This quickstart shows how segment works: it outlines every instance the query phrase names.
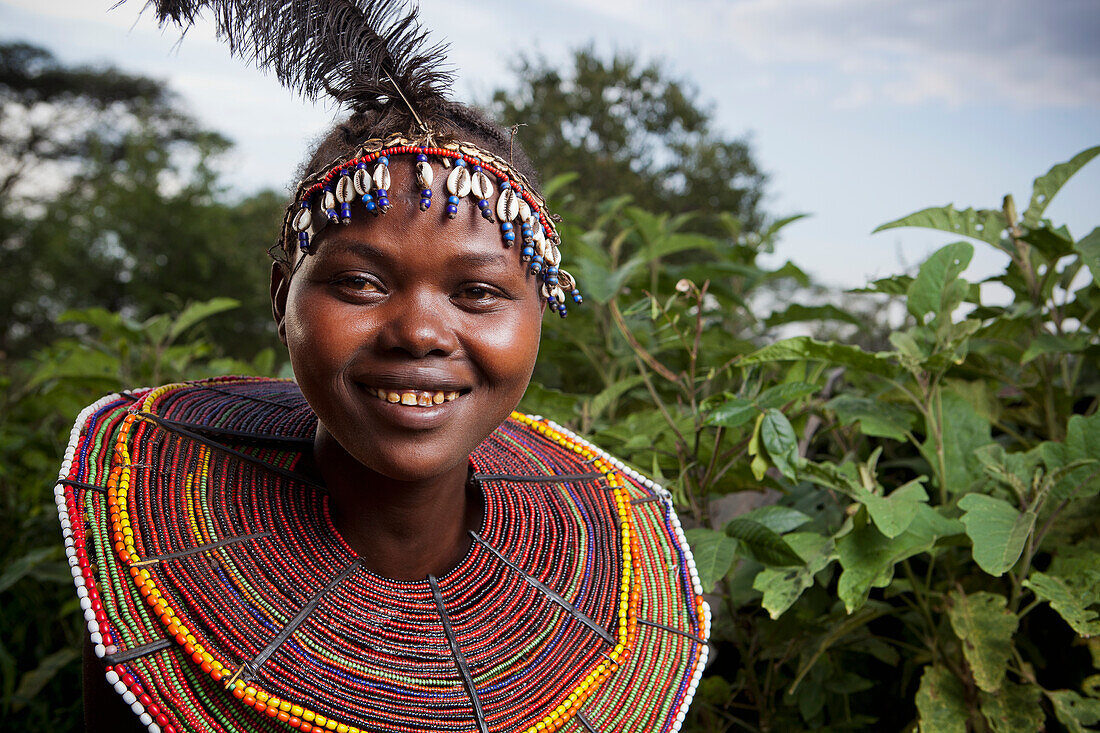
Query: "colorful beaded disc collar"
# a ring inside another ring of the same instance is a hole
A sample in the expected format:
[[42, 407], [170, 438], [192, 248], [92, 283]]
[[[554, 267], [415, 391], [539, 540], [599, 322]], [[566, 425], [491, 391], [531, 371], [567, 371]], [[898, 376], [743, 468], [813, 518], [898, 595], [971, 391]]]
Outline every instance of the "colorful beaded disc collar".
[[460, 565], [441, 577], [411, 583], [388, 580], [368, 572], [330, 523], [325, 490], [295, 469], [312, 442], [316, 419], [292, 382], [231, 378], [107, 396], [79, 416], [55, 492], [75, 583], [97, 656], [105, 661], [108, 681], [152, 731], [249, 731], [294, 728], [307, 731], [678, 731], [706, 660], [709, 615], [680, 526], [665, 490], [554, 423], [516, 413], [471, 455], [472, 469], [485, 499], [485, 521]]

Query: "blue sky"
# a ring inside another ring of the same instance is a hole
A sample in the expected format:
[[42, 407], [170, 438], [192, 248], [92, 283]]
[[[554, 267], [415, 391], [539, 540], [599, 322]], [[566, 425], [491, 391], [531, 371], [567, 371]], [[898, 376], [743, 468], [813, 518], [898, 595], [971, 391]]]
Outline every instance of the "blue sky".
[[[854, 287], [917, 262], [952, 237], [900, 229], [871, 236], [874, 226], [929, 205], [994, 207], [1011, 191], [1025, 206], [1033, 178], [1100, 139], [1100, 2], [1083, 0], [681, 0], [676, 4], [655, 0], [562, 0], [530, 7], [500, 0], [422, 0], [420, 15], [435, 37], [451, 41], [458, 97], [477, 100], [511, 81], [510, 60], [520, 51], [563, 62], [572, 49], [591, 43], [602, 52], [629, 52], [644, 60], [660, 59], [671, 73], [693, 82], [724, 133], [750, 136], [758, 162], [771, 175], [766, 210], [778, 216], [802, 211], [813, 216], [789, 226], [773, 260], [792, 259], [825, 283]], [[180, 43], [178, 30], [159, 30], [137, 0], [112, 10], [113, 0], [0, 0], [0, 39], [23, 39], [44, 45], [66, 62], [105, 63], [166, 80], [200, 119], [238, 143], [228, 163], [234, 183], [247, 189], [287, 187], [306, 144], [333, 120], [333, 108], [305, 103], [229, 55], [202, 23]], [[1080, 237], [1100, 223], [1100, 159], [1071, 181], [1047, 212]], [[974, 280], [1000, 270], [1002, 256], [981, 247], [967, 276]]]

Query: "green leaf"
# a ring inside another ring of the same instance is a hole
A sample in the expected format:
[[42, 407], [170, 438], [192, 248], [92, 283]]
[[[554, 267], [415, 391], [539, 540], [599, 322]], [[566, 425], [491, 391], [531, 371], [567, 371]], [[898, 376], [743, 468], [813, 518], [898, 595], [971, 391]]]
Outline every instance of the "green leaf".
[[776, 619], [792, 606], [807, 588], [812, 586], [815, 574], [827, 567], [836, 557], [833, 539], [811, 532], [795, 532], [783, 538], [802, 560], [803, 566], [795, 568], [766, 568], [755, 577], [753, 587], [763, 593], [762, 605], [768, 612], [772, 619]]
[[760, 414], [758, 409], [753, 401], [738, 397], [729, 397], [710, 412], [706, 418], [706, 424], [711, 425], [717, 425], [732, 428], [741, 426]]
[[916, 703], [919, 715], [921, 733], [966, 733], [968, 716], [963, 685], [947, 668], [938, 666], [929, 666], [924, 668], [916, 698]]
[[802, 565], [802, 558], [787, 543], [782, 536], [761, 523], [750, 519], [739, 517], [732, 520], [725, 526], [725, 534], [742, 542], [757, 560], [768, 565], [784, 567]]
[[974, 679], [979, 688], [987, 692], [995, 692], [1001, 688], [1013, 647], [1012, 638], [1017, 628], [1018, 620], [1014, 613], [1008, 612], [1006, 598], [998, 593], [978, 592], [969, 596], [957, 591], [949, 594], [948, 614], [953, 630], [962, 643], [962, 649]]
[[925, 209], [877, 227], [873, 233], [899, 227], [915, 227], [933, 229], [971, 238], [997, 245], [1006, 226], [1004, 215], [998, 210], [975, 210], [970, 208], [963, 210], [956, 210], [951, 204], [943, 207], [933, 207]]
[[1045, 716], [1040, 704], [1042, 690], [1038, 685], [1029, 683], [1025, 684], [1006, 683], [999, 693], [981, 692], [980, 697], [980, 708], [994, 733], [1022, 733], [1026, 731], [1041, 731], [1045, 720]]
[[816, 385], [803, 382], [791, 382], [774, 386], [763, 391], [754, 399], [730, 396], [709, 413], [706, 420], [707, 424], [729, 427], [739, 427], [763, 411], [772, 408], [776, 408], [814, 393], [820, 388]]
[[757, 417], [754, 427], [747, 449], [747, 453], [751, 458], [750, 467], [754, 477], [758, 481], [762, 479], [766, 473], [768, 465], [761, 449], [760, 439], [761, 433], [761, 426], [765, 415], [761, 413]]
[[742, 517], [759, 523], [780, 534], [789, 532], [810, 521], [810, 517], [801, 511], [788, 507], [776, 505], [769, 505], [754, 509], [746, 513]]
[[851, 293], [876, 293], [894, 296], [901, 296], [906, 294], [914, 278], [908, 275], [896, 275], [887, 278], [877, 279], [870, 282], [867, 287], [852, 289], [845, 292]]
[[225, 297], [218, 297], [211, 300], [189, 304], [173, 321], [168, 332], [168, 341], [171, 342], [191, 327], [208, 318], [219, 313], [237, 308], [241, 303], [236, 299]]
[[13, 709], [17, 711], [21, 709], [30, 701], [35, 698], [60, 670], [78, 658], [79, 654], [76, 650], [69, 648], [64, 648], [41, 659], [37, 667], [23, 675], [13, 695]]
[[864, 435], [888, 438], [904, 442], [907, 438], [906, 433], [914, 428], [916, 421], [916, 415], [906, 408], [878, 399], [874, 399], [845, 394], [832, 399], [824, 406], [836, 413], [841, 424], [848, 425], [858, 422], [860, 430]]
[[[974, 458], [974, 451], [992, 442], [990, 423], [976, 412], [973, 406], [961, 395], [945, 388], [940, 397], [941, 434], [943, 438], [944, 487], [949, 493], [958, 494], [966, 491], [983, 474], [981, 466]], [[936, 466], [939, 462], [934, 441], [931, 436], [920, 446], [921, 453], [931, 465]]]
[[705, 528], [694, 528], [686, 531], [685, 535], [691, 547], [703, 592], [710, 592], [718, 581], [728, 573], [736, 555], [737, 542], [723, 533]]
[[789, 323], [808, 321], [830, 320], [846, 322], [863, 328], [866, 324], [864, 320], [834, 305], [829, 304], [814, 306], [810, 306], [799, 304], [790, 304], [786, 309], [772, 313], [763, 323], [769, 328]]
[[911, 481], [892, 491], [889, 495], [884, 497], [870, 492], [862, 493], [857, 497], [867, 508], [873, 522], [888, 539], [896, 537], [906, 530], [916, 516], [919, 503], [928, 501], [928, 496], [921, 484], [926, 478], [921, 477]]
[[36, 566], [46, 561], [57, 557], [60, 549], [53, 547], [46, 547], [33, 549], [21, 557], [8, 564], [0, 578], [0, 592], [5, 591], [34, 570]]
[[613, 401], [643, 381], [642, 375], [634, 375], [615, 382], [593, 397], [589, 403], [589, 413], [591, 417], [599, 417]]
[[921, 323], [926, 314], [930, 313], [936, 316], [948, 316], [964, 300], [970, 284], [958, 277], [969, 264], [974, 252], [973, 246], [965, 241], [947, 245], [934, 253], [921, 265], [918, 275], [909, 287], [907, 305], [909, 312]]
[[1023, 585], [1035, 593], [1037, 597], [1048, 602], [1079, 635], [1088, 637], [1100, 635], [1100, 613], [1096, 609], [1100, 604], [1100, 552], [1090, 547], [1062, 546], [1045, 572], [1031, 571]]
[[1058, 478], [1051, 494], [1052, 499], [1059, 501], [1074, 497], [1082, 498], [1096, 495], [1100, 490], [1100, 472], [1091, 462], [1098, 457], [1096, 448], [1100, 443], [1100, 411], [1088, 417], [1077, 415], [1071, 417], [1067, 424], [1065, 442], [1048, 441], [1040, 444], [1039, 450], [1048, 471], [1052, 474], [1079, 461], [1089, 461], [1090, 463], [1066, 472]]
[[918, 504], [917, 513], [907, 530], [895, 538], [887, 538], [871, 523], [852, 531], [837, 541], [837, 553], [843, 571], [838, 582], [838, 595], [845, 604], [848, 613], [854, 612], [866, 602], [870, 587], [886, 587], [891, 581], [895, 564], [907, 558], [931, 549], [938, 538], [960, 534], [963, 528], [957, 521], [944, 518], [934, 509], [925, 504]]
[[1056, 716], [1070, 733], [1087, 733], [1095, 725], [1100, 722], [1100, 700], [1086, 698], [1071, 690], [1058, 690], [1046, 693], [1048, 697], [1052, 702]]
[[1020, 360], [1020, 364], [1026, 364], [1042, 355], [1056, 353], [1077, 353], [1083, 351], [1089, 347], [1091, 340], [1090, 336], [1083, 334], [1074, 334], [1062, 336], [1046, 333], [1042, 333], [1032, 340]]
[[1077, 252], [1082, 261], [1088, 268], [1092, 275], [1094, 283], [1100, 283], [1100, 227], [1093, 229], [1090, 233], [1073, 245], [1073, 249]]
[[1028, 207], [1023, 216], [1023, 223], [1030, 228], [1034, 228], [1038, 225], [1043, 214], [1053, 198], [1073, 175], [1100, 153], [1100, 146], [1095, 146], [1079, 153], [1068, 161], [1055, 165], [1045, 174], [1035, 179], [1033, 186], [1033, 193]]
[[554, 419], [563, 422], [575, 413], [577, 404], [577, 398], [552, 388], [548, 388], [531, 381], [521, 401], [519, 409], [531, 414], [543, 415]]
[[891, 376], [897, 372], [896, 367], [888, 361], [888, 356], [864, 351], [858, 347], [834, 342], [822, 342], [806, 336], [801, 336], [775, 342], [747, 355], [738, 361], [738, 365], [743, 367], [780, 361], [793, 361], [812, 360], [823, 361], [831, 365], [844, 366], [857, 370], [883, 376]]
[[961, 519], [973, 544], [973, 557], [981, 569], [993, 576], [1000, 576], [1015, 564], [1023, 551], [1024, 545], [1035, 524], [1036, 516], [1033, 511], [1020, 512], [1004, 500], [982, 494], [973, 493], [965, 496], [958, 502], [959, 508], [965, 510]]
[[792, 427], [786, 417], [778, 410], [773, 408], [766, 411], [761, 425], [761, 440], [772, 462], [784, 476], [793, 480], [796, 474], [796, 468], [801, 459], [798, 453], [798, 441]]

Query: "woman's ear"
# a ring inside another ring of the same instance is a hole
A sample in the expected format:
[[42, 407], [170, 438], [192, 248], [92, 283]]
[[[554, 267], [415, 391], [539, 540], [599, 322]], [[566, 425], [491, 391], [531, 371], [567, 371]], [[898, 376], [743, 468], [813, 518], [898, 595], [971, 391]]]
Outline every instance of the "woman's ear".
[[272, 263], [271, 273], [270, 293], [273, 317], [276, 323], [279, 337], [283, 344], [287, 344], [286, 328], [285, 321], [287, 298], [289, 287], [289, 268], [283, 263], [276, 261]]

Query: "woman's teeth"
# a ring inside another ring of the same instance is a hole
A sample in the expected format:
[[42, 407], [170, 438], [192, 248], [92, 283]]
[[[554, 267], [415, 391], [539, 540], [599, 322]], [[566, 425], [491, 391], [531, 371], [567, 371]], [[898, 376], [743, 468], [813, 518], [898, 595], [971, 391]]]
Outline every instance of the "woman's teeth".
[[391, 403], [409, 406], [429, 407], [455, 400], [459, 395], [458, 391], [420, 391], [416, 390], [394, 391], [382, 389], [372, 389], [372, 393], [380, 399]]

